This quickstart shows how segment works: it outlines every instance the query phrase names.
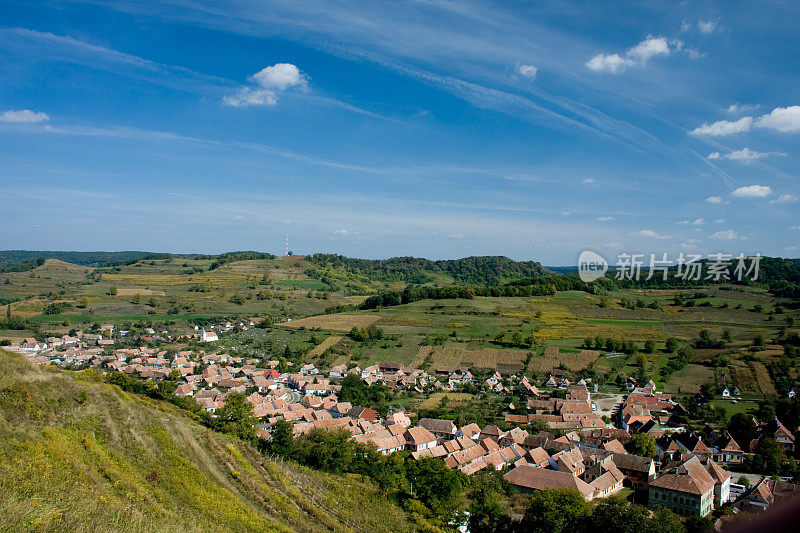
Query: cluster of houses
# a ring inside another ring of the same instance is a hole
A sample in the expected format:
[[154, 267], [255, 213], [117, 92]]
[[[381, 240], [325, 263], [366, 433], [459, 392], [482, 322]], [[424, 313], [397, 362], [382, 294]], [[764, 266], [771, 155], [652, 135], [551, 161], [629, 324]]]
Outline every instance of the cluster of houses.
[[64, 335], [60, 337], [49, 337], [41, 341], [34, 338], [26, 338], [20, 342], [13, 343], [3, 349], [23, 354], [41, 364], [52, 364], [65, 366], [70, 365], [82, 365], [89, 364], [92, 360], [105, 354], [107, 348], [114, 346], [114, 340], [106, 337], [113, 333], [113, 325], [103, 325], [99, 333], [84, 333], [79, 331], [72, 335]]
[[[730, 437], [720, 436], [706, 440], [685, 429], [686, 411], [668, 394], [658, 392], [652, 380], [640, 387], [632, 379], [625, 383], [629, 393], [616, 408], [617, 427], [596, 414], [587, 381], [573, 382], [552, 376], [543, 384], [549, 389], [566, 391], [554, 397], [524, 377], [504, 377], [498, 372], [480, 381], [465, 367], [439, 367], [430, 372], [393, 363], [381, 363], [364, 368], [339, 365], [324, 373], [310, 363], [288, 372], [280, 372], [278, 361], [238, 357], [227, 354], [183, 351], [173, 355], [155, 347], [114, 348], [113, 341], [102, 336], [114, 334], [110, 326], [99, 333], [25, 341], [10, 347], [39, 363], [95, 367], [107, 371], [117, 371], [151, 380], [178, 380], [176, 395], [193, 397], [211, 415], [224, 406], [229, 393], [244, 393], [252, 406], [260, 438], [269, 438], [270, 430], [279, 419], [291, 422], [295, 436], [317, 429], [341, 429], [350, 432], [354, 441], [372, 445], [383, 455], [408, 450], [413, 459], [439, 458], [450, 468], [471, 475], [486, 469], [506, 470], [505, 479], [523, 492], [562, 487], [576, 488], [587, 501], [608, 496], [630, 486], [641, 501], [670, 508], [679, 514], [705, 516], [733, 498], [760, 509], [775, 501], [775, 492], [791, 490], [763, 479], [749, 490], [731, 482], [731, 474], [720, 465], [739, 465], [758, 445], [758, 439], [741, 446]], [[413, 424], [414, 416], [400, 411], [383, 418], [376, 410], [339, 401], [340, 379], [353, 373], [369, 384], [382, 382], [392, 389], [424, 391], [456, 389], [468, 383], [499, 393], [507, 393], [510, 382], [528, 393], [526, 414], [505, 414], [505, 431], [492, 424], [482, 428], [473, 423], [458, 427], [452, 421], [422, 418]], [[796, 433], [776, 422], [759, 425], [759, 436], [770, 435], [793, 453]], [[647, 458], [628, 453], [626, 446], [637, 432], [654, 436], [657, 457]], [[545, 422], [550, 431], [529, 432], [533, 420]], [[212, 330], [196, 333], [205, 342], [213, 342]]]
[[[382, 383], [393, 390], [407, 390], [422, 393], [428, 390], [454, 390], [461, 386], [468, 384], [483, 386], [488, 390], [498, 393], [511, 393], [499, 371], [484, 380], [479, 380], [465, 367], [441, 366], [434, 369], [432, 373], [422, 369], [409, 369], [398, 363], [381, 362], [364, 368], [357, 365], [349, 367], [343, 364], [332, 367], [328, 373], [331, 378], [345, 377], [350, 374], [358, 375], [369, 385], [377, 382]], [[527, 378], [523, 378], [524, 382], [529, 385]]]

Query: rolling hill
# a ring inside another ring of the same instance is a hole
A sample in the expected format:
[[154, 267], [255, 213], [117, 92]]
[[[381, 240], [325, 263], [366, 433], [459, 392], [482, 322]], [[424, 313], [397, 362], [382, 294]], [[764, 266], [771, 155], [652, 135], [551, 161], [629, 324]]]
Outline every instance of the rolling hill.
[[271, 460], [236, 438], [208, 430], [171, 405], [131, 395], [105, 383], [93, 372], [72, 373], [34, 365], [18, 355], [0, 351], [0, 531], [408, 531], [407, 516], [374, 488], [355, 479], [337, 477], [313, 471], [285, 462]]

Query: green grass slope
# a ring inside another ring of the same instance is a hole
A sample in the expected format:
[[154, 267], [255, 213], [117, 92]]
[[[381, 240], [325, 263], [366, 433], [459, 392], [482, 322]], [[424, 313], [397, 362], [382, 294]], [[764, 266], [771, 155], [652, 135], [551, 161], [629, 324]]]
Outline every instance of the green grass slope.
[[171, 405], [134, 396], [101, 382], [92, 371], [76, 374], [34, 365], [17, 355], [0, 350], [0, 531], [407, 531], [405, 513], [382, 497], [376, 489], [355, 479], [331, 476], [268, 458], [237, 439], [203, 428]]

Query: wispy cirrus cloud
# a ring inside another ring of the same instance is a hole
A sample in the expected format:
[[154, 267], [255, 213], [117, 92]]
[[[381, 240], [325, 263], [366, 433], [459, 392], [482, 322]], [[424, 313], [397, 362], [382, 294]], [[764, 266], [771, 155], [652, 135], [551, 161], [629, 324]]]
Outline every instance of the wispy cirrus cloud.
[[[507, 90], [509, 78], [506, 68], [510, 64], [534, 66], [529, 61], [535, 53], [537, 74], [546, 69], [568, 74], [571, 83], [588, 84], [578, 72], [570, 72], [569, 64], [581, 65], [593, 48], [588, 41], [530, 18], [522, 20], [514, 10], [472, 2], [398, 2], [392, 10], [383, 9], [380, 4], [336, 5], [325, 1], [293, 2], [222, 2], [212, 5], [192, 0], [175, 0], [181, 9], [170, 9], [161, 5], [119, 0], [112, 9], [149, 15], [162, 19], [213, 28], [241, 35], [273, 38], [277, 35], [298, 41], [307, 46], [348, 60], [369, 62], [436, 87], [460, 98], [479, 108], [489, 109], [557, 131], [583, 130], [670, 158], [676, 157], [664, 143], [632, 122], [618, 119], [585, 102], [549, 92], [535, 84], [526, 84], [524, 91]], [[634, 47], [633, 58], [650, 58], [661, 43], [644, 41]]]
[[[295, 85], [304, 85], [308, 78], [299, 72], [295, 75], [290, 68], [272, 65], [273, 70], [264, 74], [264, 69], [255, 75], [261, 74], [252, 85], [244, 85], [223, 77], [203, 73], [180, 66], [161, 63], [68, 36], [22, 28], [0, 28], [0, 49], [24, 53], [38, 58], [60, 61], [125, 76], [141, 79], [164, 87], [196, 94], [205, 97], [217, 98], [230, 105], [273, 105], [286, 82], [296, 80]], [[401, 121], [359, 107], [332, 97], [302, 93], [308, 103], [332, 107], [382, 120], [396, 123]], [[261, 87], [259, 80], [268, 87]]]
[[161, 63], [68, 36], [22, 28], [0, 28], [0, 49], [23, 53], [42, 59], [56, 60], [122, 75], [136, 77], [166, 87], [207, 95], [219, 94], [236, 84], [228, 79], [202, 73], [183, 67]]

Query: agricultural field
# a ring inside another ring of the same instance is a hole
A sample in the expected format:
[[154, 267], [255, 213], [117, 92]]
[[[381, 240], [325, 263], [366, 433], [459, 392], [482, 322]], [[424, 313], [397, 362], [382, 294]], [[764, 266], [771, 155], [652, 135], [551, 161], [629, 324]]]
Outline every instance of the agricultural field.
[[331, 315], [326, 315], [314, 316], [296, 320], [282, 324], [283, 326], [291, 328], [300, 328], [315, 329], [335, 331], [349, 331], [354, 327], [363, 328], [367, 327], [378, 321], [380, 317], [376, 315], [362, 314], [335, 314]]
[[[612, 338], [635, 343], [640, 349], [647, 340], [655, 341], [656, 353], [646, 355], [648, 371], [670, 390], [696, 390], [714, 375], [709, 365], [716, 356], [749, 344], [755, 335], [772, 336], [780, 326], [766, 314], [752, 311], [752, 306], [759, 304], [767, 308], [776, 304], [773, 298], [759, 290], [720, 291], [709, 289], [707, 294], [724, 293], [728, 307], [720, 309], [700, 305], [676, 308], [670, 305], [677, 291], [636, 291], [613, 293], [617, 298], [658, 304], [656, 309], [642, 308], [628, 309], [611, 300], [604, 308], [600, 297], [574, 291], [543, 297], [517, 298], [482, 297], [469, 300], [425, 300], [377, 310], [316, 317], [292, 322], [292, 327], [320, 328], [334, 333], [373, 324], [389, 335], [401, 339], [402, 349], [372, 346], [364, 350], [357, 349], [355, 360], [369, 362], [388, 361], [409, 364], [412, 368], [446, 366], [468, 366], [478, 369], [522, 370], [545, 374], [559, 367], [572, 372], [592, 370], [600, 374], [635, 374], [636, 368], [631, 356], [609, 357], [602, 351], [581, 349], [585, 338]], [[675, 337], [683, 344], [691, 342], [705, 328], [713, 338], [720, 336], [727, 330], [734, 339], [727, 350], [697, 350], [692, 359], [693, 364], [663, 381], [658, 377], [673, 357], [663, 351], [667, 337]], [[497, 338], [505, 335], [507, 340], [515, 332], [534, 343], [527, 346], [506, 346]], [[759, 352], [759, 358], [781, 357], [778, 350]], [[769, 378], [765, 370], [761, 373], [762, 381]]]
[[340, 342], [342, 338], [337, 336], [329, 336], [325, 340], [308, 352], [308, 356], [312, 358], [322, 356], [325, 352], [327, 350], [335, 345]]
[[[108, 268], [90, 268], [48, 258], [43, 265], [28, 272], [9, 272], [0, 274], [0, 301], [12, 300], [13, 315], [54, 325], [66, 321], [73, 323], [135, 321], [160, 316], [180, 321], [229, 316], [258, 317], [268, 314], [275, 320], [319, 314], [331, 306], [357, 303], [359, 299], [351, 299], [340, 293], [326, 291], [326, 284], [305, 275], [306, 266], [299, 257], [231, 262], [209, 271], [212, 260], [173, 257]], [[51, 303], [62, 307], [55, 313], [44, 312]]]
[[[608, 339], [642, 350], [649, 340], [656, 350], [644, 355], [644, 372], [668, 391], [694, 392], [706, 383], [739, 387], [743, 394], [764, 395], [778, 394], [768, 369], [783, 357], [783, 346], [768, 344], [754, 352], [750, 348], [756, 338], [774, 339], [790, 318], [800, 323], [799, 312], [759, 287], [713, 286], [700, 290], [634, 289], [595, 294], [579, 291], [563, 291], [547, 296], [423, 300], [369, 310], [358, 310], [365, 298], [381, 290], [403, 290], [404, 281], [376, 279], [317, 266], [302, 256], [239, 260], [217, 264], [213, 258], [170, 257], [101, 268], [76, 265], [51, 258], [29, 272], [0, 272], [0, 302], [12, 301], [12, 315], [28, 320], [29, 329], [0, 331], [0, 338], [18, 340], [33, 335], [32, 329], [62, 335], [72, 328], [98, 323], [167, 322], [181, 324], [227, 318], [271, 319], [274, 326], [224, 338], [219, 346], [242, 353], [290, 353], [296, 362], [313, 362], [323, 368], [338, 364], [368, 365], [391, 361], [415, 368], [433, 369], [439, 366], [467, 366], [479, 371], [525, 372], [542, 377], [557, 369], [577, 375], [595, 375], [613, 381], [642, 372], [641, 355], [610, 355], [605, 346]], [[723, 348], [693, 349], [689, 362], [673, 372], [676, 356], [665, 349], [667, 339], [675, 339], [679, 346], [691, 346], [703, 330], [713, 339], [730, 338]], [[363, 330], [371, 326], [380, 329], [381, 339], [353, 339], [348, 335], [354, 327]], [[438, 272], [429, 283], [446, 287], [454, 284], [454, 280]], [[587, 338], [597, 348], [599, 339], [604, 349], [585, 349]], [[723, 371], [716, 367], [722, 359], [727, 363]], [[676, 298], [692, 304], [675, 305]], [[797, 368], [791, 367], [790, 376], [797, 376]]]
[[689, 364], [683, 369], [673, 374], [665, 387], [665, 392], [672, 393], [695, 394], [700, 392], [702, 384], [713, 382], [713, 370], [708, 367], [695, 364]]
[[433, 409], [437, 407], [441, 404], [443, 398], [447, 398], [447, 402], [451, 404], [463, 404], [469, 402], [472, 398], [472, 394], [447, 392], [448, 393], [436, 393], [432, 394], [418, 405], [422, 409]]
[[531, 372], [548, 373], [554, 368], [563, 367], [573, 372], [577, 372], [590, 367], [596, 362], [601, 352], [594, 350], [580, 350], [576, 353], [563, 351], [559, 346], [548, 346], [544, 351], [541, 357], [535, 357], [531, 359], [527, 369]]

